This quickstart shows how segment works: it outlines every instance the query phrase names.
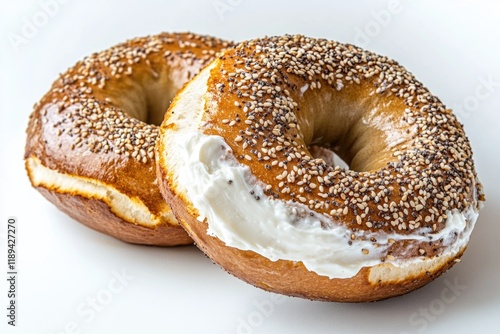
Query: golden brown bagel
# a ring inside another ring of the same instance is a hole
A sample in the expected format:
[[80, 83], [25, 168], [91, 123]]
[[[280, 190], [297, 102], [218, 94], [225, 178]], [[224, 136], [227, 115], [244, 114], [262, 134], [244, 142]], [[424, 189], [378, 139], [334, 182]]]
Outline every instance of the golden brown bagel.
[[187, 33], [173, 34], [163, 33], [159, 35], [133, 39], [101, 52], [92, 54], [79, 62], [56, 80], [50, 90], [35, 107], [29, 121], [25, 157], [25, 163], [31, 183], [50, 201], [67, 214], [91, 228], [131, 243], [167, 246], [193, 243], [178, 223], [161, 196], [156, 185], [154, 165], [154, 146], [158, 133], [158, 125], [174, 95], [179, 89], [222, 49], [232, 44], [212, 37]]
[[[404, 294], [430, 282], [457, 262], [465, 249], [475, 222], [480, 203], [484, 198], [475, 170], [470, 146], [461, 125], [449, 110], [404, 68], [392, 60], [354, 46], [321, 39], [287, 35], [248, 41], [228, 50], [211, 63], [183, 88], [173, 101], [160, 128], [156, 157], [160, 190], [183, 226], [201, 249], [215, 262], [234, 275], [265, 290], [312, 299], [350, 302], [373, 301]], [[315, 159], [307, 148], [311, 145], [330, 147], [348, 164], [350, 169], [330, 166], [322, 159]]]

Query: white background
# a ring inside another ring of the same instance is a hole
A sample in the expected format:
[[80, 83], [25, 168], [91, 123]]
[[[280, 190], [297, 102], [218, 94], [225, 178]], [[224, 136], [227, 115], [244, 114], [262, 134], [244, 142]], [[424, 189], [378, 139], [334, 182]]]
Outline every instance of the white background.
[[[117, 1], [42, 0], [38, 1], [1, 1], [0, 16], [0, 134], [1, 138], [0, 187], [0, 333], [7, 333], [392, 333], [462, 333], [498, 331], [498, 318], [500, 314], [499, 257], [500, 249], [498, 216], [500, 212], [499, 169], [499, 132], [500, 81], [499, 8], [494, 1], [402, 1], [394, 7], [390, 1], [269, 1], [232, 0], [166, 1]], [[275, 34], [296, 33], [357, 44], [395, 59], [412, 71], [430, 90], [458, 112], [473, 146], [478, 172], [485, 186], [487, 201], [462, 262], [431, 284], [406, 296], [369, 304], [345, 304], [316, 302], [274, 295], [252, 287], [225, 273], [193, 246], [168, 249], [130, 245], [90, 230], [61, 213], [30, 186], [23, 165], [24, 131], [33, 105], [49, 88], [58, 75], [84, 56], [130, 38], [150, 34], [187, 30], [235, 40]], [[18, 218], [18, 327], [7, 326], [6, 241], [6, 222], [10, 215]], [[36, 23], [35, 29], [25, 28], [31, 23]], [[42, 5], [59, 1], [57, 6]]]

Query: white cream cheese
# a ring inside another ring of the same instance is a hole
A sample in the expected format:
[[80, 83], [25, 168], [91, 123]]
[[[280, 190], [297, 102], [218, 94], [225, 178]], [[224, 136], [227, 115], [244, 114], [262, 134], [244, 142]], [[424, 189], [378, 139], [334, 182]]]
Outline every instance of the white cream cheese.
[[[331, 278], [348, 278], [354, 276], [363, 267], [377, 265], [385, 255], [389, 244], [389, 239], [399, 240], [408, 239], [433, 241], [443, 239], [444, 245], [449, 246], [449, 252], [456, 253], [467, 243], [478, 214], [471, 208], [463, 212], [454, 211], [449, 213], [445, 228], [433, 234], [429, 228], [416, 229], [411, 235], [355, 233], [356, 237], [363, 237], [366, 241], [353, 241], [352, 245], [347, 244], [351, 239], [352, 231], [332, 221], [330, 217], [318, 214], [301, 204], [273, 199], [263, 193], [264, 186], [251, 173], [249, 168], [238, 163], [223, 138], [219, 136], [209, 135], [190, 129], [169, 134], [173, 137], [170, 142], [175, 144], [180, 158], [177, 163], [178, 183], [186, 189], [187, 197], [199, 211], [198, 221], [206, 220], [208, 227], [207, 233], [218, 238], [228, 246], [244, 250], [251, 250], [273, 261], [280, 260], [301, 261], [307, 269]], [[403, 262], [396, 260], [390, 262], [400, 268], [424, 258], [414, 258]], [[379, 246], [375, 247], [369, 238], [375, 236]]]

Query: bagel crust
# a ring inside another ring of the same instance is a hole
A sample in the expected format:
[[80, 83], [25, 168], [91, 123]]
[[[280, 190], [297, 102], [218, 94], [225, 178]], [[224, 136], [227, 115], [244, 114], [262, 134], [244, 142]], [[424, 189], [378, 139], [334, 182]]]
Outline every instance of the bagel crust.
[[169, 104], [178, 90], [221, 50], [232, 44], [216, 38], [188, 33], [163, 33], [158, 35], [133, 39], [98, 53], [90, 55], [77, 63], [55, 81], [50, 90], [35, 106], [29, 120], [25, 153], [25, 164], [31, 183], [40, 193], [61, 210], [78, 221], [96, 230], [127, 242], [152, 245], [167, 246], [189, 244], [193, 241], [180, 226], [159, 193], [156, 183], [154, 160], [154, 147], [158, 134], [158, 127]]
[[[410, 73], [395, 61], [351, 45], [321, 39], [287, 35], [246, 41], [220, 55], [182, 89], [172, 103], [161, 126], [156, 149], [158, 183], [163, 196], [196, 244], [215, 262], [232, 274], [264, 290], [312, 299], [351, 302], [374, 301], [407, 293], [430, 282], [458, 261], [466, 248], [484, 197], [474, 166], [471, 148], [462, 126], [453, 114]], [[314, 157], [309, 149], [313, 146], [331, 149], [347, 162], [349, 169], [328, 165], [323, 159]]]

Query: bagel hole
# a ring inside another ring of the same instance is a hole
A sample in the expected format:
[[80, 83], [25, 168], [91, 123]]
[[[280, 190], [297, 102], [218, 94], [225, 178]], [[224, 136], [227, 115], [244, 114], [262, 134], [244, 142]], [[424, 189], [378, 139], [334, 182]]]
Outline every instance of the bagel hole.
[[138, 78], [132, 89], [130, 89], [124, 94], [115, 97], [115, 104], [130, 116], [148, 124], [160, 126], [168, 109], [176, 94], [192, 75], [192, 71], [181, 71], [182, 67], [179, 69], [172, 69], [167, 72], [158, 70], [154, 71], [155, 75], [144, 78]]
[[142, 121], [151, 124], [159, 126], [162, 122], [165, 114], [169, 107], [174, 97], [176, 92], [178, 91], [178, 87], [173, 87], [173, 83], [168, 84], [170, 85], [164, 86], [159, 84], [153, 85], [147, 88], [146, 95], [146, 114]]
[[179, 87], [173, 85], [173, 84], [156, 83], [152, 84], [150, 83], [135, 91], [131, 90], [125, 94], [113, 98], [113, 103], [122, 110], [129, 116], [145, 123], [160, 126], [166, 113]]
[[314, 158], [324, 160], [327, 165], [333, 167], [338, 167], [346, 169], [349, 169], [349, 166], [331, 147], [315, 145], [308, 146], [310, 152]]

